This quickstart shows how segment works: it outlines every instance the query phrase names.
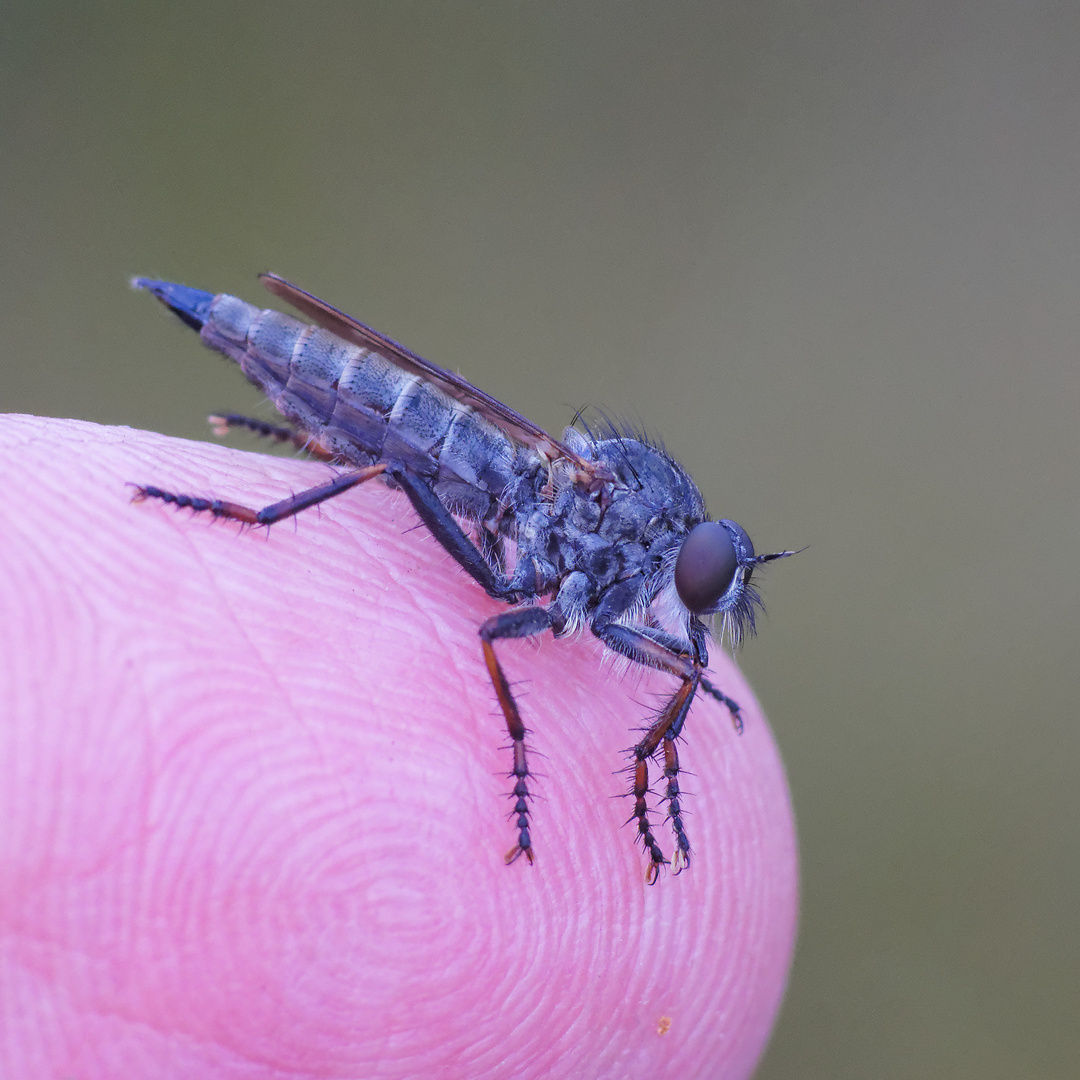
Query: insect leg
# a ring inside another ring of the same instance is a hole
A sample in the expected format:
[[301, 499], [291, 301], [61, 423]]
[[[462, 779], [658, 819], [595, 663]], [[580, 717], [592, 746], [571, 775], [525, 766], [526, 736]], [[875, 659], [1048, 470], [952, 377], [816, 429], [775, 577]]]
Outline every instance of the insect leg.
[[592, 624], [593, 631], [611, 649], [638, 663], [670, 672], [684, 679], [694, 677], [703, 689], [728, 709], [736, 732], [742, 735], [743, 725], [740, 707], [737, 702], [717, 689], [702, 673], [704, 663], [696, 663], [686, 651], [681, 651], [681, 644], [675, 639], [650, 627], [631, 627], [598, 618]]
[[323, 460], [333, 460], [334, 456], [323, 451], [311, 437], [290, 427], [275, 425], [259, 419], [233, 413], [209, 415], [208, 420], [213, 434], [218, 437], [223, 437], [232, 429], [244, 429], [279, 444], [287, 442], [297, 449], [308, 453]]
[[646, 626], [630, 626], [614, 621], [619, 611], [625, 610], [627, 597], [614, 594], [610, 605], [602, 602], [591, 625], [594, 633], [610, 648], [637, 663], [667, 671], [679, 677], [683, 682], [638, 744], [632, 749], [634, 780], [631, 793], [635, 800], [633, 817], [637, 819], [639, 835], [651, 859], [647, 880], [654, 882], [664, 861], [647, 816], [647, 761], [663, 744], [664, 756], [664, 774], [667, 780], [664, 796], [676, 842], [673, 864], [677, 872], [689, 864], [690, 847], [682, 818], [681, 794], [678, 783], [679, 764], [675, 743], [680, 734], [699, 685], [729, 708], [736, 731], [742, 732], [742, 722], [738, 704], [718, 690], [702, 676], [703, 659], [697, 659], [685, 650], [683, 643], [662, 631]]
[[632, 751], [634, 780], [631, 792], [634, 799], [634, 810], [631, 820], [637, 819], [638, 834], [650, 858], [650, 864], [646, 877], [649, 884], [656, 882], [661, 866], [667, 863], [652, 831], [646, 798], [648, 790], [648, 761], [663, 743], [665, 755], [664, 774], [668, 781], [664, 797], [668, 804], [668, 817], [672, 824], [676, 839], [676, 849], [673, 861], [676, 873], [688, 866], [690, 846], [682, 822], [678, 782], [678, 762], [674, 741], [682, 727], [691, 705], [697, 685], [697, 677], [686, 678]]
[[311, 488], [257, 511], [237, 503], [194, 496], [171, 493], [149, 485], [138, 486], [132, 501], [139, 502], [149, 499], [157, 499], [199, 512], [208, 511], [216, 517], [235, 520], [252, 525], [270, 525], [335, 496], [383, 473], [386, 469], [385, 462], [337, 476], [327, 483]]
[[513, 767], [510, 775], [516, 780], [510, 796], [514, 799], [512, 816], [516, 817], [518, 836], [517, 842], [504, 858], [509, 864], [523, 854], [530, 864], [535, 860], [529, 831], [528, 786], [529, 769], [527, 763], [525, 740], [526, 731], [508, 682], [495, 654], [493, 641], [504, 638], [520, 638], [536, 635], [554, 627], [554, 620], [547, 608], [532, 606], [501, 613], [485, 621], [479, 631], [486, 665], [505, 719], [513, 748]]
[[486, 558], [484, 554], [466, 534], [453, 516], [425, 480], [400, 463], [392, 462], [385, 466], [387, 473], [407, 495], [422, 522], [449, 555], [493, 598], [508, 601], [517, 600], [517, 594], [510, 590], [506, 576]]
[[742, 735], [744, 728], [740, 706], [732, 699], [717, 689], [705, 678], [701, 676], [700, 683], [702, 688], [721, 703], [726, 706], [729, 711], [736, 733]]
[[647, 883], [652, 884], [658, 879], [660, 867], [668, 862], [656, 841], [648, 815], [647, 795], [649, 791], [648, 764], [648, 755], [639, 756], [635, 747], [635, 761], [631, 794], [634, 799], [634, 810], [630, 820], [637, 820], [639, 838], [650, 857], [650, 864], [646, 876]]
[[665, 737], [663, 741], [664, 761], [664, 775], [667, 781], [664, 795], [668, 805], [668, 814], [675, 836], [676, 845], [672, 860], [673, 871], [676, 875], [689, 865], [690, 845], [682, 822], [679, 784], [678, 777], [680, 771], [676, 744], [673, 738]]

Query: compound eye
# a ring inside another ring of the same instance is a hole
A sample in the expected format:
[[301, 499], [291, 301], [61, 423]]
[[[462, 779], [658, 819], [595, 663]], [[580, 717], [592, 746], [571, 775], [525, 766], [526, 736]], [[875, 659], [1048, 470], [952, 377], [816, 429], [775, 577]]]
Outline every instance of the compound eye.
[[702, 522], [693, 528], [684, 540], [675, 564], [674, 577], [677, 593], [687, 608], [695, 614], [702, 614], [714, 609], [720, 599], [732, 585], [739, 567], [739, 562], [733, 536], [720, 522]]

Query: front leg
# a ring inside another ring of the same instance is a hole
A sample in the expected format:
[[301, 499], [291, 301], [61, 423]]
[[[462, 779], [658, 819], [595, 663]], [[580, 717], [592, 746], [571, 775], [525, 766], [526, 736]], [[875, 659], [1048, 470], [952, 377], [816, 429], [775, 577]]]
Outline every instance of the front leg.
[[648, 817], [648, 762], [662, 744], [664, 753], [665, 799], [676, 843], [675, 852], [671, 861], [675, 874], [689, 866], [690, 846], [683, 822], [678, 778], [679, 764], [675, 741], [682, 728], [694, 697], [698, 680], [690, 678], [684, 681], [631, 752], [632, 759], [634, 808], [631, 820], [637, 820], [638, 835], [651, 861], [645, 878], [650, 885], [658, 879], [660, 868], [669, 863], [657, 842]]
[[663, 796], [676, 843], [672, 864], [676, 874], [689, 865], [690, 847], [683, 821], [676, 741], [681, 733], [696, 692], [699, 686], [727, 706], [737, 731], [743, 731], [739, 705], [715, 688], [702, 674], [707, 660], [702, 642], [688, 644], [656, 628], [644, 625], [628, 625], [615, 620], [634, 605], [638, 583], [631, 580], [612, 588], [598, 607], [590, 628], [606, 646], [637, 663], [667, 671], [681, 679], [681, 684], [648, 728], [644, 736], [631, 751], [633, 780], [631, 794], [634, 800], [633, 820], [637, 821], [638, 834], [650, 859], [647, 881], [656, 882], [661, 867], [668, 862], [657, 842], [648, 815], [648, 761], [663, 748], [665, 787]]
[[727, 707], [737, 734], [742, 734], [743, 728], [740, 707], [736, 701], [721, 692], [703, 674], [707, 664], [707, 657], [697, 659], [689, 653], [678, 639], [648, 626], [628, 626], [606, 620], [602, 622], [598, 617], [592, 624], [593, 632], [612, 650], [638, 663], [670, 672], [685, 680], [694, 679], [701, 688]]

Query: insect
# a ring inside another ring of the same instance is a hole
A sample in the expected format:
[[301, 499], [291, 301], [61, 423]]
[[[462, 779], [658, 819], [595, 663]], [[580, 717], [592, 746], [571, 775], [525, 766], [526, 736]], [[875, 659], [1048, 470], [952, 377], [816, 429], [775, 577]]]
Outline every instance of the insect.
[[[274, 274], [263, 274], [264, 287], [317, 325], [231, 297], [140, 277], [131, 284], [154, 295], [213, 348], [236, 361], [247, 378], [263, 390], [292, 426], [280, 427], [237, 415], [210, 417], [219, 433], [233, 426], [292, 443], [346, 469], [328, 481], [261, 509], [141, 485], [134, 499], [155, 499], [254, 526], [268, 526], [377, 477], [406, 495], [418, 516], [442, 547], [491, 596], [511, 606], [479, 627], [482, 654], [512, 743], [512, 812], [517, 838], [505, 861], [534, 860], [526, 729], [495, 650], [495, 642], [552, 632], [557, 638], [587, 626], [605, 646], [633, 662], [668, 671], [679, 683], [629, 754], [633, 821], [649, 862], [645, 877], [652, 884], [667, 864], [677, 873], [689, 866], [691, 849], [683, 819], [677, 746], [696, 693], [703, 690], [727, 707], [737, 732], [743, 730], [739, 705], [706, 678], [711, 617], [720, 619], [722, 635], [735, 647], [753, 629], [760, 599], [750, 579], [758, 567], [796, 552], [757, 555], [746, 532], [732, 520], [709, 520], [702, 497], [686, 471], [659, 446], [607, 423], [599, 433], [570, 426], [559, 440], [482, 391]], [[648, 804], [650, 761], [657, 765], [665, 781], [661, 798], [675, 841], [670, 863], [656, 838]]]

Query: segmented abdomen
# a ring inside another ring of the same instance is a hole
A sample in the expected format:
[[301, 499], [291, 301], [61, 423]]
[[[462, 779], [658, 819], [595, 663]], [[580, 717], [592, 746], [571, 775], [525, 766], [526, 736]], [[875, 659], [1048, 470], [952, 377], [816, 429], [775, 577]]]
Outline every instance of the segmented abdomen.
[[399, 461], [431, 481], [442, 498], [455, 511], [480, 521], [489, 516], [511, 479], [516, 455], [525, 451], [497, 427], [432, 384], [399, 368], [385, 357], [342, 340], [327, 331], [278, 312], [258, 308], [230, 295], [220, 294], [213, 301], [200, 336], [206, 344], [235, 360], [249, 379], [264, 390], [279, 411], [311, 435], [330, 452], [360, 466], [387, 459]]

